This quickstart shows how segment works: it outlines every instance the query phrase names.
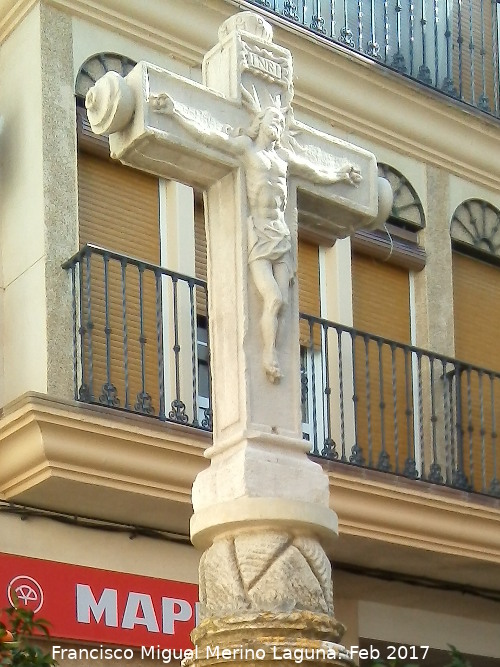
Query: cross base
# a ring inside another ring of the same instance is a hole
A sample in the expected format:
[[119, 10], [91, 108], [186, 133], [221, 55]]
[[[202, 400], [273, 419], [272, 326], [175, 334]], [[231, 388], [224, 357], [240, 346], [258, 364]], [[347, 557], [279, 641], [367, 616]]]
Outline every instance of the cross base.
[[293, 665], [299, 662], [308, 667], [318, 667], [322, 665], [350, 667], [354, 664], [345, 648], [339, 644], [345, 630], [344, 626], [331, 616], [304, 611], [289, 614], [265, 612], [257, 614], [247, 614], [211, 619], [202, 622], [192, 633], [192, 640], [196, 647], [193, 659], [183, 661], [183, 667], [212, 667], [222, 663], [230, 665], [260, 665], [268, 667], [283, 659], [285, 665]]

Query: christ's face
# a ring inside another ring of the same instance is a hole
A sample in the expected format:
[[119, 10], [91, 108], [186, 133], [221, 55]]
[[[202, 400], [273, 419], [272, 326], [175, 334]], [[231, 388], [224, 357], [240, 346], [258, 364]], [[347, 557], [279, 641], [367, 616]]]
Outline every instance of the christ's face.
[[284, 115], [279, 108], [273, 107], [266, 108], [266, 110], [262, 119], [260, 130], [260, 134], [270, 141], [279, 141], [284, 131], [285, 125], [285, 119]]

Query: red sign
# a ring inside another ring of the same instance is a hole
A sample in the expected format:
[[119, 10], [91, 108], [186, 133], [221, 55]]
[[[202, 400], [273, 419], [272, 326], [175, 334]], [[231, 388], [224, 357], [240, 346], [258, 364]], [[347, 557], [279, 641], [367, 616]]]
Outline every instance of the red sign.
[[51, 623], [51, 636], [55, 638], [107, 643], [122, 646], [159, 646], [165, 648], [184, 650], [192, 647], [189, 635], [195, 624], [198, 595], [198, 588], [195, 584], [172, 581], [29, 558], [0, 554], [0, 608], [10, 606], [17, 597], [18, 604], [36, 612]]

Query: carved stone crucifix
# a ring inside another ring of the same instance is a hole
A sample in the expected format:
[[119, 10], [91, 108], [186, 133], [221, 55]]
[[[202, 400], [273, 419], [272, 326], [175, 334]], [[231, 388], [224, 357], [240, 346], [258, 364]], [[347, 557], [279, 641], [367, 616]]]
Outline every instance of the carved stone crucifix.
[[219, 29], [219, 43], [204, 57], [202, 85], [146, 63], [139, 63], [125, 79], [108, 72], [87, 95], [88, 116], [95, 133], [109, 132], [112, 156], [129, 165], [202, 189], [205, 197], [214, 426], [213, 445], [206, 453], [212, 464], [194, 480], [191, 541], [205, 552], [200, 563], [201, 624], [194, 634], [197, 645], [218, 641], [226, 645], [255, 638], [270, 652], [271, 640], [291, 647], [306, 630], [309, 643], [321, 645], [338, 639], [341, 631], [333, 616], [330, 564], [324, 550], [331, 552], [337, 524], [335, 513], [329, 507], [329, 482], [321, 467], [307, 458], [308, 443], [302, 440], [298, 300], [296, 273], [298, 208], [320, 237], [333, 240], [385, 221], [393, 200], [388, 182], [378, 178], [375, 155], [294, 120], [291, 52], [273, 43], [270, 24], [256, 14], [244, 12], [229, 18]]
[[[207, 88], [145, 64], [124, 80], [111, 72], [91, 90], [86, 100], [90, 122], [97, 131], [121, 132], [111, 138], [112, 153], [122, 161], [205, 189], [220, 178], [220, 168], [241, 166], [244, 174], [248, 220], [248, 263], [262, 302], [260, 322], [263, 368], [270, 383], [278, 383], [282, 375], [277, 349], [278, 329], [284, 306], [289, 302], [289, 286], [297, 273], [293, 244], [295, 205], [287, 212], [288, 193], [293, 186], [309, 194], [308, 201], [312, 209], [319, 206], [313, 200], [320, 197], [342, 207], [341, 223], [335, 222], [335, 206], [330, 208], [331, 221], [326, 221], [338, 238], [350, 234], [355, 228], [368, 226], [387, 215], [386, 204], [392, 200], [385, 181], [380, 185], [384, 211], [379, 216], [374, 156], [296, 122], [292, 110], [293, 91], [291, 54], [272, 43], [262, 20], [254, 16], [252, 22], [241, 14], [232, 23], [226, 22], [220, 32], [220, 43], [204, 60], [204, 76]], [[157, 161], [158, 146], [164, 144], [167, 160]], [[242, 28], [237, 38], [232, 30], [239, 21]], [[137, 98], [140, 89], [147, 91], [142, 101]], [[211, 163], [214, 157], [220, 167], [215, 171]], [[135, 117], [131, 125], [126, 127], [135, 110]], [[175, 160], [177, 151], [182, 151], [182, 158]], [[234, 52], [228, 54], [229, 43]]]

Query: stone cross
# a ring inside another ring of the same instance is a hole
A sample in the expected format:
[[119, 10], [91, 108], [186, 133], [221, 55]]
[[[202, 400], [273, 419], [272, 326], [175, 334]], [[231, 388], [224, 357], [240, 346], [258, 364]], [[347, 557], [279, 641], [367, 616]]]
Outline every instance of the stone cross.
[[193, 489], [192, 542], [204, 552], [200, 564], [201, 624], [192, 635], [199, 648], [215, 642], [227, 646], [255, 639], [271, 654], [271, 639], [289, 647], [306, 628], [312, 645], [341, 637], [338, 623], [334, 620], [330, 564], [325, 551], [331, 551], [337, 525], [336, 515], [329, 507], [328, 480], [321, 467], [307, 458], [308, 443], [301, 439], [298, 303], [296, 276], [298, 206], [318, 237], [333, 240], [385, 221], [393, 202], [389, 184], [378, 176], [373, 154], [303, 124], [294, 118], [292, 57], [289, 51], [273, 43], [271, 26], [255, 13], [243, 12], [228, 19], [219, 30], [219, 43], [204, 57], [202, 85], [149, 64], [140, 62], [125, 79], [110, 71], [87, 94], [88, 117], [95, 133], [109, 132], [112, 156], [131, 166], [202, 189], [205, 197], [214, 427], [213, 445], [206, 453], [211, 466], [197, 477]]

